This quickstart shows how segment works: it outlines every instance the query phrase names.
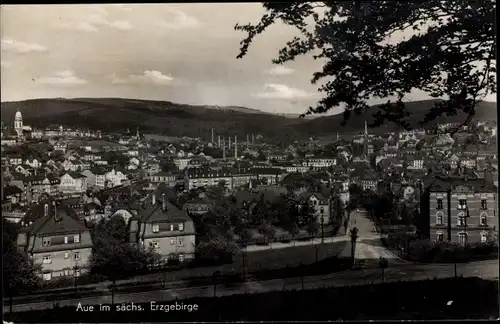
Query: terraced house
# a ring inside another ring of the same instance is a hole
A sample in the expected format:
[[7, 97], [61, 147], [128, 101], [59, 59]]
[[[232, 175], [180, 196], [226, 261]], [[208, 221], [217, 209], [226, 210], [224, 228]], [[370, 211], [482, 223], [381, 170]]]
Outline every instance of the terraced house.
[[151, 196], [138, 212], [138, 216], [135, 216], [130, 219], [130, 238], [131, 242], [137, 242], [146, 249], [150, 248], [162, 256], [164, 261], [174, 260], [183, 261], [194, 258], [195, 246], [195, 239], [196, 235], [193, 221], [184, 210], [179, 210], [178, 208], [167, 201], [166, 195], [162, 194], [160, 202], [156, 200], [156, 195], [152, 194]]
[[92, 241], [90, 232], [83, 223], [68, 215], [68, 211], [66, 207], [54, 201], [51, 203], [39, 204], [37, 211], [39, 214], [37, 219], [26, 224], [24, 224], [17, 236], [17, 247], [28, 254], [30, 258], [34, 260], [35, 264], [40, 264], [42, 268], [40, 274], [44, 280], [50, 280], [55, 277], [72, 276], [78, 276], [82, 273], [88, 271], [88, 264], [92, 251]]

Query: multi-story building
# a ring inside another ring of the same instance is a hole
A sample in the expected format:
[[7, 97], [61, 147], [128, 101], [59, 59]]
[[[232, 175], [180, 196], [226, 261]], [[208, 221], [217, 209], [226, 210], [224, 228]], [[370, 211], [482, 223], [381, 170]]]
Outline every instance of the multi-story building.
[[180, 210], [166, 200], [166, 195], [162, 195], [160, 200], [156, 201], [156, 195], [153, 193], [144, 206], [138, 212], [138, 216], [130, 218], [130, 238], [131, 242], [137, 242], [145, 248], [152, 248], [157, 253], [161, 255], [164, 261], [175, 259], [181, 262], [185, 260], [194, 258], [196, 233], [193, 221], [184, 210]]
[[190, 158], [178, 157], [173, 159], [173, 163], [177, 166], [177, 168], [181, 171], [187, 168], [188, 164], [190, 160]]
[[164, 183], [171, 187], [175, 185], [177, 179], [176, 175], [169, 172], [162, 172], [164, 171], [156, 173], [150, 176], [149, 177], [150, 181], [155, 184]]
[[225, 187], [230, 190], [232, 187], [232, 173], [229, 169], [215, 170], [208, 168], [202, 168], [198, 169], [192, 168], [194, 169], [188, 169], [185, 174], [185, 189], [190, 190], [194, 188], [203, 187], [218, 185], [223, 182]]
[[40, 217], [33, 222], [23, 225], [17, 237], [17, 247], [28, 254], [30, 258], [34, 260], [35, 264], [40, 264], [42, 268], [40, 274], [44, 280], [50, 280], [54, 277], [71, 276], [78, 276], [82, 273], [88, 270], [88, 263], [90, 259], [92, 251], [92, 241], [90, 231], [86, 228], [84, 224], [69, 216], [64, 206], [56, 204], [54, 200], [52, 204], [46, 203], [40, 206]]
[[312, 158], [308, 158], [304, 163], [303, 161], [303, 166], [311, 167], [314, 169], [322, 169], [337, 165], [337, 159], [333, 157], [329, 158], [325, 157], [310, 157]]
[[78, 172], [67, 172], [62, 175], [60, 179], [61, 179], [60, 188], [63, 193], [84, 193], [87, 189], [87, 181], [86, 176]]
[[490, 241], [494, 237], [493, 233], [498, 232], [498, 213], [497, 190], [492, 186], [479, 179], [456, 178], [436, 176], [434, 181], [430, 186], [427, 194], [429, 213], [429, 235], [431, 240], [436, 241], [448, 241], [462, 243], [477, 243]]
[[284, 177], [286, 173], [282, 170], [278, 168], [259, 167], [257, 168], [252, 168], [251, 171], [259, 182], [263, 182], [266, 184], [271, 185], [279, 183]]
[[315, 212], [314, 216], [316, 216], [318, 222], [321, 223], [328, 224], [330, 221], [331, 211], [330, 204], [330, 200], [322, 196], [321, 194], [317, 193], [305, 192], [298, 197], [299, 202], [303, 203], [307, 202], [314, 208]]

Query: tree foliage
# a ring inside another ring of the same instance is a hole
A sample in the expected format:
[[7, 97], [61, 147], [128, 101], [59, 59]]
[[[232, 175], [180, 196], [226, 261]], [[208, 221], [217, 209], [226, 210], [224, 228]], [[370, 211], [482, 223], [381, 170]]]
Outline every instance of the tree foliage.
[[3, 256], [3, 280], [4, 294], [11, 298], [10, 306], [12, 307], [12, 297], [21, 294], [28, 293], [40, 286], [40, 279], [37, 274], [40, 270], [40, 266], [34, 264], [32, 260], [26, 254], [21, 251], [17, 250], [15, 243], [16, 237], [16, 228], [14, 224], [4, 219], [3, 222], [3, 244], [2, 248]]
[[93, 231], [93, 237], [94, 249], [91, 259], [91, 267], [94, 272], [107, 276], [110, 280], [114, 281], [124, 276], [130, 275], [151, 265], [159, 261], [159, 255], [155, 253], [148, 246], [144, 249], [138, 246], [133, 245], [128, 242], [128, 227], [122, 216], [115, 216], [110, 219], [99, 222], [95, 227]]
[[314, 73], [311, 82], [315, 84], [324, 80], [318, 90], [326, 95], [313, 107], [309, 107], [307, 114], [323, 113], [335, 107], [344, 107], [344, 122], [348, 120], [352, 113], [360, 114], [369, 108], [367, 101], [371, 99], [387, 100], [374, 115], [374, 126], [390, 120], [408, 129], [410, 115], [405, 109], [404, 99], [414, 90], [424, 91], [434, 98], [444, 98], [444, 102], [438, 102], [428, 112], [422, 124], [444, 114], [453, 116], [459, 111], [465, 112], [468, 117], [464, 124], [472, 119], [476, 102], [488, 94], [496, 93], [496, 43], [495, 22], [496, 2], [492, 0], [467, 1], [463, 0], [433, 0], [413, 3], [393, 1], [363, 2], [359, 1], [283, 2], [264, 2], [266, 12], [257, 24], [236, 25], [235, 29], [248, 34], [242, 41], [238, 58], [244, 57], [255, 38], [271, 26], [280, 22], [297, 29], [300, 35], [290, 40], [279, 52], [273, 63], [282, 64], [294, 60], [301, 55], [312, 54], [315, 59], [324, 62], [322, 70]]

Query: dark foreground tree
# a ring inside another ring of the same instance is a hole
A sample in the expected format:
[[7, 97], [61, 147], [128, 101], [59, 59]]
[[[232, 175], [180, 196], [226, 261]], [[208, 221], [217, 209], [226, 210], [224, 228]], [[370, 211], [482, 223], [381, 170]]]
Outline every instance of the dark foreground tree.
[[310, 107], [306, 114], [323, 113], [335, 107], [345, 107], [344, 122], [348, 120], [352, 113], [361, 114], [368, 108], [367, 101], [371, 99], [388, 100], [375, 114], [373, 126], [381, 125], [385, 121], [392, 121], [405, 128], [410, 128], [410, 117], [402, 100], [413, 90], [424, 91], [434, 98], [445, 98], [427, 112], [422, 124], [443, 115], [454, 115], [462, 111], [468, 116], [463, 125], [467, 124], [473, 117], [475, 104], [487, 94], [496, 93], [496, 43], [495, 22], [496, 2], [492, 0], [467, 1], [463, 0], [433, 0], [412, 3], [393, 1], [364, 2], [360, 1], [287, 2], [264, 2], [266, 12], [257, 24], [238, 25], [234, 28], [248, 34], [241, 42], [239, 59], [246, 55], [253, 40], [271, 26], [280, 22], [298, 29], [301, 36], [293, 38], [279, 52], [273, 63], [282, 64], [302, 55], [311, 54], [314, 58], [324, 62], [322, 71], [314, 73], [311, 82], [325, 81], [318, 89], [326, 95], [314, 107]]
[[12, 313], [13, 297], [20, 294], [27, 293], [37, 288], [40, 283], [40, 279], [37, 273], [40, 269], [40, 266], [34, 264], [32, 260], [24, 252], [17, 250], [15, 245], [16, 233], [16, 229], [15, 224], [9, 222], [4, 219], [3, 224], [4, 232], [2, 236], [3, 240], [2, 253], [3, 251], [3, 284], [5, 296], [9, 298], [9, 305], [10, 311]]

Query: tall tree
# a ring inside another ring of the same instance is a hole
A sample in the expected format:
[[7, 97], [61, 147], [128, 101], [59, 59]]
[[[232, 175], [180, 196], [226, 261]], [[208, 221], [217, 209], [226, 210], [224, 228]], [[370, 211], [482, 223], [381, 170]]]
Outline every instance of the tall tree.
[[408, 94], [415, 90], [424, 91], [434, 98], [445, 98], [444, 102], [438, 102], [427, 113], [422, 124], [444, 114], [452, 115], [460, 111], [467, 115], [464, 125], [474, 117], [476, 102], [488, 94], [496, 93], [496, 1], [490, 0], [467, 1], [463, 0], [433, 0], [413, 3], [393, 1], [366, 2], [356, 1], [289, 2], [264, 2], [265, 13], [257, 24], [236, 25], [235, 29], [248, 34], [242, 41], [238, 58], [244, 57], [255, 38], [276, 23], [280, 22], [296, 28], [301, 36], [292, 38], [279, 52], [273, 63], [280, 64], [291, 61], [301, 55], [312, 54], [314, 58], [324, 62], [322, 70], [313, 74], [312, 83], [327, 80], [317, 89], [326, 95], [313, 107], [309, 107], [307, 114], [322, 113], [339, 106], [344, 106], [344, 121], [348, 120], [352, 113], [360, 114], [369, 108], [367, 101], [374, 98], [388, 101], [374, 115], [374, 124], [379, 125], [386, 121], [392, 121], [405, 128], [410, 128], [410, 117], [403, 101]]

